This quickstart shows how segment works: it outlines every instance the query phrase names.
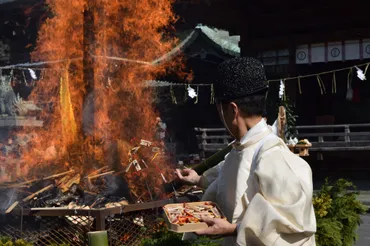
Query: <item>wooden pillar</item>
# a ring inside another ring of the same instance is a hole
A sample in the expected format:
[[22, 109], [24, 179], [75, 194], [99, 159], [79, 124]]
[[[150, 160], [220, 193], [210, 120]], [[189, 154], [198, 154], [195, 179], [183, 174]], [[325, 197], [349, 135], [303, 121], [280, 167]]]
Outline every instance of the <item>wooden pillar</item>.
[[[83, 14], [84, 18], [83, 31], [83, 78], [86, 85], [86, 95], [84, 103], [89, 103], [92, 108], [93, 108], [92, 112], [94, 112], [94, 102], [93, 97], [91, 101], [87, 101], [87, 97], [94, 89], [94, 59], [92, 55], [95, 54], [94, 43], [95, 43], [94, 26], [94, 0], [88, 0], [86, 8]], [[93, 128], [95, 122], [89, 122]], [[91, 118], [94, 119], [94, 117]]]

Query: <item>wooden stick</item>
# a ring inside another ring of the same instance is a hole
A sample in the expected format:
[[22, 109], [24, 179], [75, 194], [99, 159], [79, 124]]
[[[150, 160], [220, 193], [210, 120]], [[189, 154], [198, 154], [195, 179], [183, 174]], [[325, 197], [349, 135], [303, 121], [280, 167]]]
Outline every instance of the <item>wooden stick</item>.
[[85, 178], [89, 178], [89, 177], [94, 175], [97, 174], [98, 174], [104, 171], [110, 167], [107, 166], [105, 166], [101, 168], [94, 171], [85, 177]]
[[97, 203], [105, 199], [101, 197], [97, 199], [91, 204], [91, 206], [89, 207], [93, 208], [96, 204]]
[[68, 180], [68, 176], [64, 176], [64, 177], [56, 182], [56, 185], [59, 186], [64, 183]]
[[80, 174], [78, 174], [69, 179], [67, 179], [68, 181], [64, 183], [61, 183], [59, 186], [59, 187], [62, 191], [63, 193], [69, 190], [72, 185], [75, 184], [79, 184], [80, 182], [80, 178], [81, 180]]
[[67, 175], [68, 174], [73, 173], [76, 171], [74, 170], [71, 170], [61, 173], [53, 175], [47, 177], [42, 179], [43, 180], [47, 180], [60, 177], [61, 176]]
[[10, 188], [18, 188], [25, 185], [38, 181], [42, 181], [56, 178], [69, 174], [75, 172], [74, 170], [71, 170], [61, 173], [53, 175], [43, 178], [39, 179], [35, 179], [31, 180], [16, 184], [8, 186]]
[[38, 195], [48, 190], [53, 188], [54, 186], [53, 184], [49, 184], [51, 185], [47, 186], [40, 190], [28, 196], [21, 201], [25, 202], [28, 201], [32, 199]]
[[91, 195], [98, 195], [98, 194], [90, 191], [86, 191], [85, 189], [84, 193]]
[[17, 201], [13, 203], [5, 212], [7, 214], [8, 214], [20, 203]]
[[137, 198], [140, 197], [132, 190], [129, 191]]
[[111, 174], [112, 174], [116, 171], [111, 171], [107, 172], [91, 176], [88, 176], [88, 179], [91, 179], [89, 180], [104, 176]]
[[23, 190], [19, 188], [15, 188], [16, 191], [21, 193], [32, 194], [31, 192]]
[[115, 175], [113, 176], [116, 176], [120, 175], [124, 173], [127, 173], [126, 170], [122, 170], [113, 174]]
[[32, 211], [36, 211], [51, 210], [58, 210], [56, 211], [63, 209], [74, 210], [72, 209], [71, 209], [67, 206], [62, 206], [60, 207], [49, 207], [37, 208], [33, 208], [29, 209]]

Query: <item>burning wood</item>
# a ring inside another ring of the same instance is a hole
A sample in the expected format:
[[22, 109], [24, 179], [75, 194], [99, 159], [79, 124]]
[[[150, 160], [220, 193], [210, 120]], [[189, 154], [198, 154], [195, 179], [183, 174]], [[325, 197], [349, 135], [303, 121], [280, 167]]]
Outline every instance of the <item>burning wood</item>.
[[38, 191], [28, 196], [21, 201], [26, 202], [34, 198], [40, 194], [44, 192], [53, 188], [55, 186], [52, 184], [50, 185], [49, 185]]
[[13, 203], [5, 212], [5, 214], [9, 214], [12, 210], [13, 212], [13, 209], [20, 203], [17, 201]]
[[[73, 225], [91, 226], [93, 222], [94, 218], [90, 216], [66, 216], [67, 221], [71, 223]], [[72, 203], [69, 204], [67, 208], [70, 209], [84, 209], [88, 210], [91, 208], [88, 206], [80, 206], [72, 202]]]
[[121, 207], [130, 204], [125, 200], [123, 200], [119, 202], [108, 203], [104, 206], [107, 208], [117, 207]]
[[82, 175], [78, 174], [76, 175], [67, 181], [68, 182], [63, 183], [59, 186], [63, 193], [68, 191], [74, 183], [75, 184], [79, 184], [80, 182], [81, 176]]
[[90, 180], [105, 176], [113, 174], [115, 171], [110, 171], [103, 173], [94, 175], [92, 176], [88, 176], [86, 177]]
[[101, 168], [97, 170], [96, 170], [89, 174], [86, 178], [88, 178], [94, 175], [99, 174], [99, 173], [108, 171], [109, 167], [107, 166], [105, 166]]
[[44, 181], [59, 178], [59, 177], [67, 175], [75, 172], [74, 170], [70, 170], [62, 173], [57, 174], [42, 178], [38, 179], [34, 179], [27, 181], [10, 185], [5, 185], [6, 187], [11, 188], [15, 188], [26, 187], [31, 184], [40, 181]]
[[[156, 0], [154, 5], [143, 0], [134, 5], [129, 1], [94, 1], [95, 6], [87, 11], [85, 2], [81, 0], [73, 1], [71, 8], [66, 8], [65, 0], [54, 0], [51, 5], [53, 16], [40, 27], [37, 46], [32, 55], [32, 60], [59, 60], [83, 55], [83, 59], [71, 59], [61, 63], [50, 64], [51, 70], [57, 72], [45, 73], [29, 97], [36, 103], [46, 102], [41, 115], [46, 124], [39, 129], [30, 143], [32, 147], [23, 153], [20, 159], [24, 165], [22, 177], [32, 177], [32, 180], [1, 186], [7, 189], [26, 187], [31, 194], [18, 193], [16, 199], [10, 200], [7, 212], [11, 212], [15, 207], [66, 207], [72, 209], [82, 209], [123, 206], [129, 203], [145, 202], [158, 199], [165, 196], [162, 185], [173, 175], [168, 167], [163, 150], [156, 146], [154, 120], [157, 116], [152, 105], [152, 91], [137, 86], [138, 81], [149, 80], [166, 70], [160, 57], [169, 52], [176, 45], [175, 40], [165, 36], [160, 30], [169, 25], [175, 18], [171, 11], [171, 3], [167, 0]], [[105, 57], [107, 49], [116, 52], [122, 51], [121, 47], [126, 47], [122, 55], [127, 57], [124, 65], [113, 63]], [[42, 178], [34, 178], [39, 169], [56, 173], [65, 168], [68, 160], [68, 166], [76, 169]], [[84, 223], [89, 226], [92, 222], [90, 216], [82, 217], [68, 216], [70, 223]], [[136, 136], [142, 136], [148, 140], [142, 139], [133, 144], [128, 141]], [[114, 158], [110, 150], [112, 143], [123, 143], [117, 145]], [[97, 20], [90, 21], [82, 15], [88, 12]], [[144, 226], [144, 220], [140, 217], [134, 220], [137, 225]], [[102, 77], [106, 74], [121, 79], [114, 80]], [[29, 128], [24, 131], [33, 134], [36, 130]], [[136, 17], [122, 20], [123, 15]], [[90, 170], [106, 165], [90, 173], [86, 170]], [[15, 178], [19, 180], [20, 172], [16, 172]], [[94, 35], [103, 31], [105, 35]], [[155, 62], [144, 62], [145, 66], [138, 60]], [[74, 30], [72, 38], [69, 30]], [[127, 63], [136, 59], [136, 63]], [[109, 88], [105, 86], [109, 80]], [[148, 16], [154, 21], [149, 21]], [[162, 11], [156, 11], [160, 7]]]
[[[71, 207], [74, 203], [73, 208], [104, 208], [121, 207], [131, 203], [153, 201], [159, 198], [160, 196], [163, 183], [167, 181], [165, 175], [171, 170], [161, 170], [158, 165], [163, 159], [161, 152], [153, 152], [153, 145], [142, 140], [140, 143], [145, 145], [132, 148], [130, 154], [131, 159], [127, 167], [117, 171], [111, 170], [106, 166], [93, 171], [82, 179], [81, 174], [74, 170], [59, 173], [42, 178], [30, 180], [15, 184], [7, 185], [7, 188], [20, 190], [18, 193], [19, 199], [11, 204], [5, 212], [10, 214], [17, 206], [40, 207]], [[125, 194], [120, 195], [115, 191], [111, 193], [112, 185], [117, 185], [116, 191], [122, 191], [122, 185], [114, 184], [116, 179], [124, 181], [129, 180], [128, 186]], [[134, 224], [142, 226], [144, 222], [138, 217]], [[156, 183], [150, 181], [149, 177], [157, 176]], [[69, 217], [70, 222], [78, 217]], [[25, 189], [19, 189], [24, 186], [32, 191]]]

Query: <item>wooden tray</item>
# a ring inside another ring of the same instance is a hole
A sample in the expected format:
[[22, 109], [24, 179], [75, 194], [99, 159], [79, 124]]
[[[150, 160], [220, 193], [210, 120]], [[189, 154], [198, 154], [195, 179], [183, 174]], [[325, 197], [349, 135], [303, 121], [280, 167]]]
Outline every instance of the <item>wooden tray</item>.
[[[168, 228], [168, 230], [179, 233], [191, 232], [195, 232], [204, 229], [208, 228], [208, 226], [205, 222], [191, 223], [181, 225], [177, 224], [174, 224], [170, 222], [169, 217], [167, 210], [167, 208], [173, 207], [177, 207], [183, 204], [168, 204], [163, 207], [164, 213], [164, 218]], [[204, 205], [205, 203], [210, 204], [215, 206], [220, 214], [222, 219], [226, 219], [224, 215], [216, 203], [208, 201], [203, 201], [201, 202], [195, 202], [187, 203], [185, 204], [200, 205]]]

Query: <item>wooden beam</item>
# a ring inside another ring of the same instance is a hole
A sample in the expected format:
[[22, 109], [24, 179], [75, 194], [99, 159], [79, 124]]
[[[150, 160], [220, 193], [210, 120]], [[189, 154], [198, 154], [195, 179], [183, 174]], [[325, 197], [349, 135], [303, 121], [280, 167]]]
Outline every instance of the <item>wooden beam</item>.
[[189, 197], [181, 197], [177, 199], [173, 199], [161, 200], [152, 202], [135, 204], [130, 204], [125, 206], [108, 208], [96, 209], [70, 209], [66, 207], [39, 208], [33, 208], [29, 209], [27, 208], [23, 209], [19, 208], [14, 209], [10, 214], [16, 215], [31, 216], [85, 216], [100, 217], [102, 218], [110, 215], [119, 214], [137, 211], [154, 209], [163, 207], [165, 205], [172, 203], [180, 203], [189, 202]]
[[338, 151], [366, 151], [370, 150], [370, 146], [358, 146], [354, 147], [314, 147], [310, 148], [310, 151], [313, 152], [324, 152], [331, 151], [329, 152]]
[[240, 30], [240, 26], [245, 25], [240, 20], [244, 14], [242, 10], [239, 6], [239, 1], [216, 1], [210, 5], [202, 3], [200, 4], [194, 4], [192, 5], [184, 3], [179, 3], [174, 5], [174, 9], [177, 15], [180, 17], [178, 22], [176, 24], [177, 29], [183, 29], [194, 28], [197, 24], [201, 23], [207, 25], [214, 26], [218, 28], [228, 30], [232, 35], [240, 33], [237, 31]]

